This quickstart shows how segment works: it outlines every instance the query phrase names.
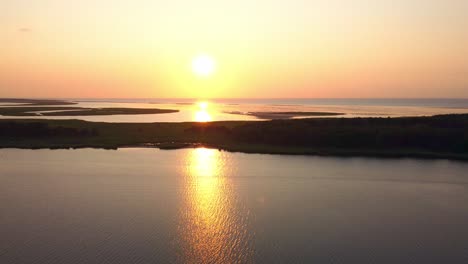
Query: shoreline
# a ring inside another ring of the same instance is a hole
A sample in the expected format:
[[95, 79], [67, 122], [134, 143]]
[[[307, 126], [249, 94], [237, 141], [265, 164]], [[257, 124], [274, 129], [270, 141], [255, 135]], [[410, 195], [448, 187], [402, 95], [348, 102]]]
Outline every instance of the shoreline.
[[210, 145], [198, 143], [192, 143], [185, 145], [176, 144], [172, 145], [164, 143], [164, 146], [130, 145], [115, 147], [108, 147], [93, 145], [70, 146], [26, 147], [18, 146], [14, 147], [4, 146], [0, 146], [0, 150], [5, 149], [41, 150], [64, 150], [87, 149], [117, 150], [131, 148], [143, 148], [163, 150], [168, 150], [193, 149], [200, 148], [215, 149], [232, 153], [256, 154], [271, 155], [302, 156], [330, 157], [347, 158], [365, 158], [388, 159], [410, 159], [433, 160], [448, 160], [468, 162], [468, 155], [464, 154], [441, 153], [431, 152], [407, 152], [406, 150], [389, 152], [380, 152], [379, 150], [359, 151], [333, 150], [323, 150], [303, 149], [299, 151], [281, 149], [266, 151], [261, 147], [257, 148], [243, 148], [223, 146]]
[[130, 147], [142, 147], [157, 148], [165, 150], [200, 147], [214, 148], [231, 152], [289, 155], [305, 155], [351, 157], [406, 158], [468, 160], [468, 114], [425, 117], [377, 118], [323, 118], [257, 121], [222, 121], [202, 123], [193, 122], [171, 123], [114, 123], [92, 122], [77, 120], [56, 120], [10, 119], [0, 120], [0, 148], [41, 149], [62, 149], [85, 148], [115, 149]]

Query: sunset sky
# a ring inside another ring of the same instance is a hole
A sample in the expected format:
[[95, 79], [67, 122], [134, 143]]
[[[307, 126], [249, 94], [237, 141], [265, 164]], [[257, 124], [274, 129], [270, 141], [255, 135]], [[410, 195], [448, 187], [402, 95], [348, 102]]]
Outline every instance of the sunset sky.
[[[245, 0], [231, 1], [209, 0], [200, 1], [116, 0], [5, 0], [0, 2], [0, 97], [117, 98], [121, 97], [188, 98], [283, 97], [468, 97], [468, 0], [400, 0], [388, 1], [366, 0]], [[206, 54], [215, 60], [216, 68], [210, 76], [198, 76], [191, 67], [194, 59], [201, 54]]]

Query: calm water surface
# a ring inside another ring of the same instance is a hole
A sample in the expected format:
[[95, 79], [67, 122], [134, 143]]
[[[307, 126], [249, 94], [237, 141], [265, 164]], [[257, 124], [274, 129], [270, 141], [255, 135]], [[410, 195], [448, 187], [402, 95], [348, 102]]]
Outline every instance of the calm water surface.
[[468, 263], [468, 163], [440, 160], [343, 158], [241, 154], [201, 148], [170, 151], [150, 149], [92, 150], [22, 150], [10, 149], [0, 150], [0, 263]]

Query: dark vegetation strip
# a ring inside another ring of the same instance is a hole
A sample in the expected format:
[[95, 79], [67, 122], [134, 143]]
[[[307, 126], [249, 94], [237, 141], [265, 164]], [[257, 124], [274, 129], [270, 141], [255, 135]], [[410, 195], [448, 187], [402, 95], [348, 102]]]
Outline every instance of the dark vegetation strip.
[[80, 108], [82, 109], [60, 112], [51, 112], [41, 114], [47, 116], [81, 116], [102, 115], [126, 115], [149, 114], [157, 114], [172, 113], [179, 112], [179, 110], [166, 109], [146, 108]]
[[238, 115], [242, 115], [253, 116], [262, 119], [290, 119], [296, 117], [320, 117], [335, 116], [344, 115], [344, 113], [330, 112], [309, 112], [297, 111], [275, 112], [250, 112], [230, 111], [226, 111], [225, 113]]
[[[44, 111], [62, 111], [80, 109], [80, 107], [74, 107], [52, 106], [27, 106], [25, 107], [21, 106], [17, 106], [13, 107], [0, 107], [0, 115], [7, 116], [35, 116], [39, 115], [33, 112]], [[46, 116], [46, 113], [42, 114]]]
[[163, 148], [177, 148], [198, 145], [203, 145], [232, 151], [279, 154], [296, 154], [385, 156], [398, 157], [404, 156], [461, 159], [468, 159], [468, 115], [442, 115], [430, 117], [375, 118], [322, 118], [291, 120], [253, 121], [229, 121], [206, 123], [100, 123], [75, 120], [0, 120], [0, 147], [35, 148], [75, 148], [82, 147], [115, 148], [129, 146], [153, 146]]
[[[62, 107], [58, 106], [54, 107], [44, 106], [31, 106], [29, 107], [0, 107], [0, 115], [7, 116], [35, 116], [39, 115], [44, 116], [81, 116], [104, 115], [124, 115], [147, 114], [156, 114], [171, 113], [178, 112], [178, 110], [167, 109], [143, 108], [93, 108], [71, 107]], [[49, 111], [51, 112], [35, 113], [40, 111]]]

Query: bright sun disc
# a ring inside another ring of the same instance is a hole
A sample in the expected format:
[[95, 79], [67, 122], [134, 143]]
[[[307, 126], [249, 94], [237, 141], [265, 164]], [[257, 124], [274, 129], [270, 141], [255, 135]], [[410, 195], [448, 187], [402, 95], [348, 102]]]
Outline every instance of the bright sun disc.
[[216, 63], [214, 59], [210, 56], [205, 54], [201, 54], [203, 55], [199, 55], [192, 60], [192, 69], [194, 73], [198, 76], [206, 77], [212, 75], [216, 68]]

